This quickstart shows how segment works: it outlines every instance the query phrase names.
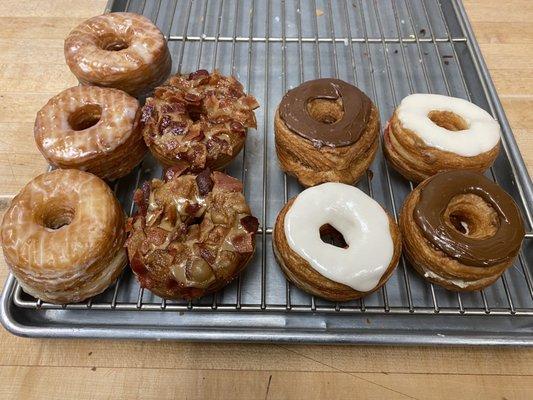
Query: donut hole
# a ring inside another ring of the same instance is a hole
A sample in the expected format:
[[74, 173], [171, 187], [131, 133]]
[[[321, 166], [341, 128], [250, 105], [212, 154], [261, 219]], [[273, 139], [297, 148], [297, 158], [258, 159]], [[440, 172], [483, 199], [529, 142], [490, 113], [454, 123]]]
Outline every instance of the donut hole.
[[468, 129], [469, 127], [466, 121], [462, 117], [455, 113], [448, 111], [441, 111], [433, 110], [428, 115], [429, 119], [438, 126], [450, 131], [460, 131]]
[[343, 235], [336, 228], [329, 224], [323, 224], [319, 229], [320, 237], [323, 242], [330, 245], [341, 248], [345, 249], [349, 247], [345, 240]]
[[40, 210], [40, 218], [41, 225], [48, 229], [55, 230], [59, 229], [70, 224], [74, 218], [75, 213], [74, 209], [68, 206], [63, 204], [59, 204], [49, 203], [45, 208]]
[[458, 232], [468, 237], [476, 239], [485, 239], [494, 236], [499, 227], [499, 220], [498, 215], [495, 209], [481, 197], [473, 194], [463, 194], [453, 197], [444, 213], [444, 219], [447, 224]]
[[101, 117], [102, 110], [100, 105], [94, 104], [88, 104], [79, 108], [69, 115], [68, 122], [71, 128], [76, 131], [79, 131], [87, 129], [95, 125], [100, 121]]
[[100, 46], [102, 50], [109, 51], [118, 51], [126, 49], [129, 47], [128, 41], [116, 35], [103, 36], [105, 37], [100, 38]]
[[205, 110], [200, 106], [190, 105], [188, 105], [186, 109], [189, 118], [193, 123], [197, 122], [201, 120], [203, 116], [207, 114]]
[[341, 99], [326, 99], [318, 98], [310, 100], [307, 104], [307, 110], [310, 116], [316, 121], [320, 123], [327, 124], [333, 124], [341, 120], [344, 115], [344, 111]]

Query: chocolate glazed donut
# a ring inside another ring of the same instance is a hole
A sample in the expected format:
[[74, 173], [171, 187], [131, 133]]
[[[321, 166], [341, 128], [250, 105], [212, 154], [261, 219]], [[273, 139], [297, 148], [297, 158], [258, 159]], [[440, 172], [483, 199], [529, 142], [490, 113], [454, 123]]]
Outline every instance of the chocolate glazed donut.
[[289, 174], [295, 176], [302, 185], [311, 186], [330, 181], [352, 184], [357, 181], [366, 170], [374, 158], [377, 148], [380, 123], [377, 109], [369, 98], [357, 88], [341, 80], [328, 78], [315, 80], [306, 82], [285, 94], [278, 107], [275, 118], [275, 136], [276, 150], [282, 169]]
[[451, 171], [438, 174], [421, 183], [407, 198], [401, 214], [400, 225], [404, 239], [404, 250], [414, 268], [428, 280], [452, 290], [463, 291], [477, 290], [490, 285], [512, 264], [519, 251], [525, 232], [521, 215], [513, 199], [497, 185], [480, 174], [469, 171]]

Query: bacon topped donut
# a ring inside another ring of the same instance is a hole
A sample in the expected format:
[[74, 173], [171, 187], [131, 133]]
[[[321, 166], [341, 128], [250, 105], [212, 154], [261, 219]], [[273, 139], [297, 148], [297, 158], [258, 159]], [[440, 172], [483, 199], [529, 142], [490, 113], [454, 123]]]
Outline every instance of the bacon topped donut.
[[241, 182], [220, 172], [211, 172], [207, 169], [196, 175], [183, 173], [183, 168], [174, 167], [166, 171], [165, 182], [157, 179], [145, 183], [135, 192], [134, 200], [138, 207], [138, 213], [128, 221], [127, 228], [129, 235], [127, 247], [131, 267], [141, 285], [162, 298], [171, 299], [181, 298], [192, 299], [217, 290], [226, 285], [238, 275], [253, 255], [255, 248], [254, 236], [259, 222], [252, 215], [243, 195]]
[[222, 76], [216, 69], [212, 74], [203, 69], [187, 75], [174, 75], [163, 85], [155, 89], [153, 97], [148, 98], [142, 112], [143, 135], [146, 143], [156, 158], [165, 166], [184, 166], [192, 171], [200, 171], [206, 167], [216, 170], [221, 169], [226, 165], [239, 153], [245, 142], [247, 128], [256, 128], [254, 109], [260, 106], [253, 96], [244, 94], [242, 85], [233, 77]]

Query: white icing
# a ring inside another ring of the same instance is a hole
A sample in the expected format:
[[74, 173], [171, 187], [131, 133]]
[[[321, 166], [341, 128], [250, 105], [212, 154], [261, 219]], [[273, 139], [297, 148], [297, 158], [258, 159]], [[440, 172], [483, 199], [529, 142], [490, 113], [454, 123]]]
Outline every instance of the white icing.
[[[358, 291], [365, 292], [374, 289], [392, 261], [394, 246], [390, 231], [388, 215], [377, 202], [355, 187], [339, 183], [325, 183], [308, 189], [300, 193], [285, 216], [284, 230], [290, 248], [307, 261], [312, 268], [322, 275], [336, 282], [344, 284]], [[323, 224], [330, 224], [342, 234], [349, 247], [345, 249], [328, 244], [321, 240], [319, 230]]]
[[456, 279], [450, 279], [444, 278], [439, 275], [438, 275], [431, 271], [427, 270], [424, 273], [424, 277], [441, 281], [444, 281], [452, 284], [458, 287], [462, 288], [466, 288], [477, 282], [478, 281], [473, 281], [467, 282], [462, 280]]
[[[463, 99], [433, 94], [414, 94], [403, 98], [397, 110], [397, 116], [403, 127], [412, 131], [420, 137], [428, 146], [455, 153], [461, 156], [472, 157], [491, 150], [498, 142], [500, 138], [500, 127], [497, 121], [488, 113], [476, 105]], [[468, 125], [469, 129], [458, 131], [450, 131], [435, 124], [427, 115], [432, 111], [447, 111], [452, 112], [462, 117]]]

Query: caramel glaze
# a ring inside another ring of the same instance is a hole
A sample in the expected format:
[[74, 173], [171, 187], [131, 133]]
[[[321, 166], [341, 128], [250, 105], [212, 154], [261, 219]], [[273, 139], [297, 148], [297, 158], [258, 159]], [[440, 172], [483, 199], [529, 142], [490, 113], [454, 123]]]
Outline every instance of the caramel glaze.
[[[464, 264], [479, 267], [488, 267], [514, 258], [519, 251], [525, 232], [521, 215], [513, 199], [497, 185], [480, 174], [464, 170], [446, 172], [436, 175], [422, 188], [419, 201], [414, 210], [414, 220], [428, 240], [439, 249]], [[498, 215], [499, 225], [496, 232], [493, 236], [482, 239], [473, 238], [461, 233], [445, 222], [443, 216], [451, 198], [462, 194], [475, 194], [491, 205]]]
[[[367, 125], [370, 115], [372, 103], [370, 99], [359, 89], [341, 80], [327, 78], [308, 81], [286, 93], [279, 105], [279, 115], [290, 130], [311, 141], [317, 148], [326, 145], [332, 147], [348, 146], [356, 142]], [[307, 109], [307, 104], [314, 99], [336, 100], [340, 98], [342, 102], [344, 113], [340, 120], [332, 124], [322, 123], [312, 118]]]

